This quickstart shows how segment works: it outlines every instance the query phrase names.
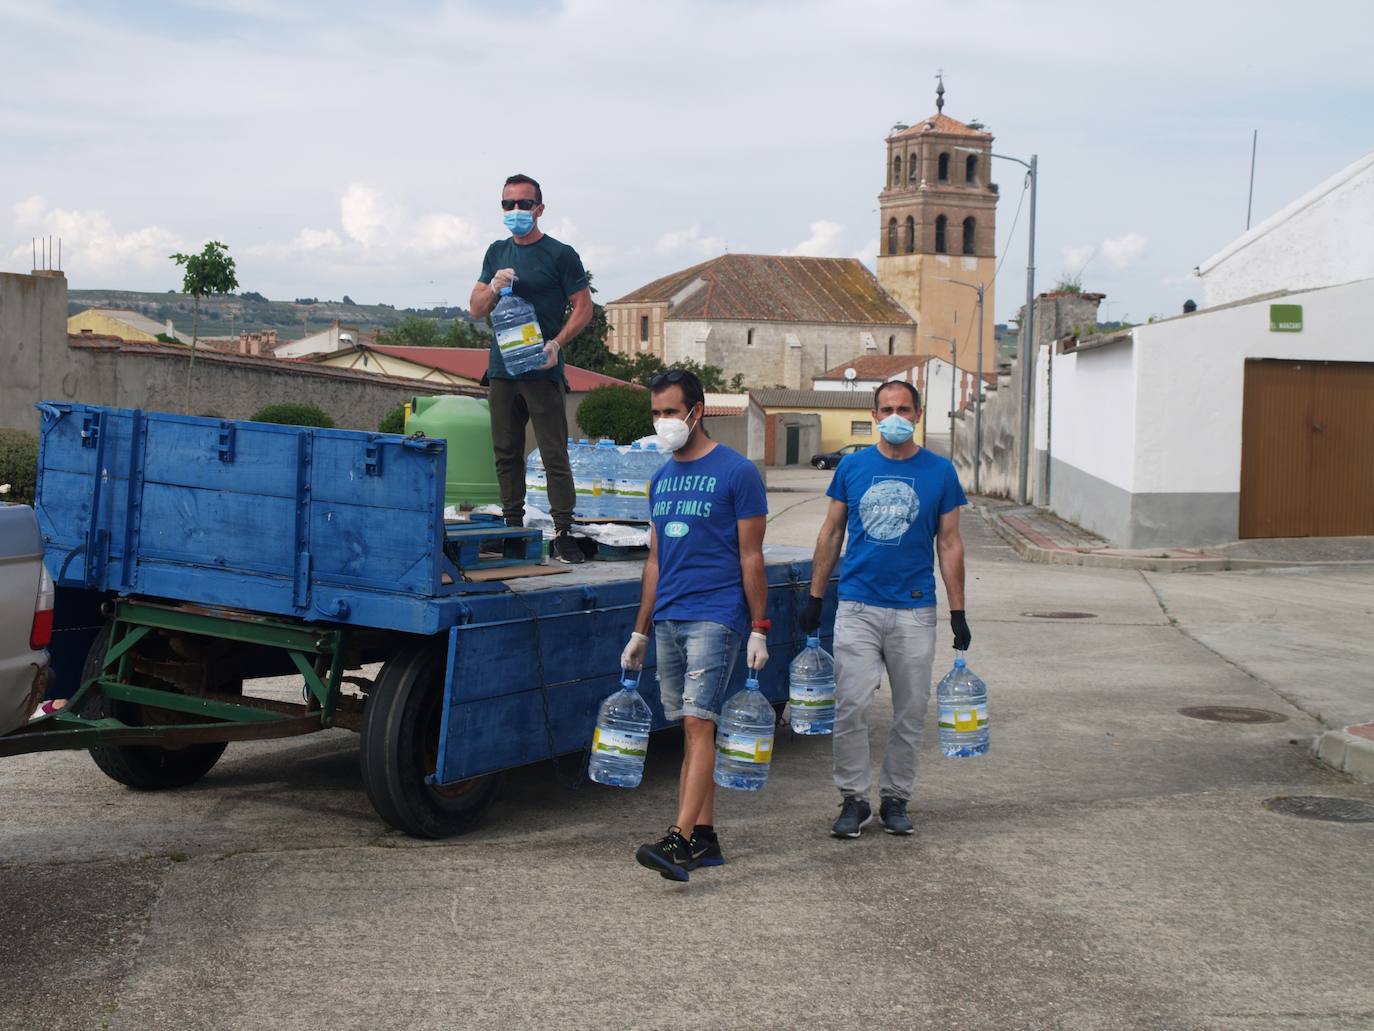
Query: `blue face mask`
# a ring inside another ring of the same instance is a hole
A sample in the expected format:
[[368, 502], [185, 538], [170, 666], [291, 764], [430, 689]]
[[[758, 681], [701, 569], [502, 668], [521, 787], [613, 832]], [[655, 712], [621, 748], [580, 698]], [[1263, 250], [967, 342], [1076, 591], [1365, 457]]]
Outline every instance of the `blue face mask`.
[[535, 219], [531, 212], [516, 209], [509, 212], [504, 212], [503, 221], [507, 229], [516, 237], [527, 235], [533, 227]]
[[914, 423], [894, 413], [881, 420], [878, 424], [878, 429], [884, 440], [891, 444], [900, 445], [910, 440], [914, 433]]

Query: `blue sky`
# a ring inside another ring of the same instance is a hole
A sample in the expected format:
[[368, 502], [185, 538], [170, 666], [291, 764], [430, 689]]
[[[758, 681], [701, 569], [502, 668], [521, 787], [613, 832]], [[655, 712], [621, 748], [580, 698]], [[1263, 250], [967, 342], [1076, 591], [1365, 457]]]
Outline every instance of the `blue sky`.
[[[1082, 270], [1085, 287], [1107, 293], [1106, 318], [1171, 314], [1199, 290], [1188, 271], [1243, 232], [1251, 130], [1259, 129], [1255, 223], [1374, 147], [1374, 67], [1365, 51], [1374, 23], [1368, 4], [924, 2], [625, 3], [596, 0], [538, 3], [303, 3], [290, 0], [100, 3], [0, 0], [0, 269], [26, 271], [33, 234], [60, 233], [72, 286], [166, 290], [179, 284], [167, 254], [215, 237], [231, 245], [242, 286], [278, 298], [315, 296], [406, 304], [465, 303], [486, 245], [503, 232], [496, 200], [505, 174], [524, 170], [545, 184], [546, 230], [576, 245], [596, 275], [602, 300], [723, 251], [875, 257], [886, 131], [934, 112], [934, 71], [945, 69], [947, 115], [986, 122], [1001, 153], [1041, 157], [1037, 283]], [[1026, 216], [1009, 235], [1022, 179], [1020, 167], [1000, 162], [998, 320], [1011, 316], [1024, 293]]]

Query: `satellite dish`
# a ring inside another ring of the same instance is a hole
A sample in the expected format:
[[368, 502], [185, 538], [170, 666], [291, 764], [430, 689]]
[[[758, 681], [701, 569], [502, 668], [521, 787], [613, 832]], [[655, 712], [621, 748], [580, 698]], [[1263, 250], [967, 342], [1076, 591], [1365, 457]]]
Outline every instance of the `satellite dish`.
[[843, 374], [845, 379], [851, 381], [857, 378], [857, 374], [855, 368], [849, 367], [845, 369]]

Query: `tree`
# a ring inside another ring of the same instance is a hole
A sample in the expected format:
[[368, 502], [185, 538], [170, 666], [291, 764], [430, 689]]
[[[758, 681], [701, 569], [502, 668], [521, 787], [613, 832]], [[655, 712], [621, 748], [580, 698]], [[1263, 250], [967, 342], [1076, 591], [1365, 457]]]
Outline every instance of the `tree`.
[[264, 407], [252, 416], [251, 421], [265, 423], [326, 428], [333, 428], [335, 424], [331, 417], [317, 406], [309, 404], [281, 404]]
[[398, 324], [379, 331], [376, 336], [377, 343], [389, 346], [441, 346], [439, 325], [434, 321], [413, 316], [408, 316]]
[[649, 398], [645, 390], [637, 387], [606, 385], [594, 389], [588, 393], [579, 407], [576, 419], [583, 432], [591, 436], [612, 438], [619, 444], [627, 444], [653, 432]]
[[[603, 371], [613, 357], [605, 344], [610, 329], [604, 307], [593, 302], [593, 313], [590, 322], [578, 335], [564, 347], [564, 359], [569, 364], [593, 371]], [[592, 294], [598, 293], [592, 284], [594, 275], [587, 271], [588, 286]], [[565, 311], [565, 321], [571, 313], [571, 304]]]
[[404, 405], [398, 405], [383, 416], [378, 425], [378, 432], [400, 434], [404, 432]]
[[242, 300], [258, 303], [269, 303], [267, 298], [261, 293], [254, 291], [248, 291], [240, 294]]
[[208, 241], [199, 254], [190, 255], [178, 253], [170, 255], [171, 260], [184, 269], [183, 292], [193, 297], [193, 327], [190, 357], [187, 370], [185, 412], [189, 415], [191, 404], [192, 374], [198, 337], [198, 324], [201, 298], [218, 293], [230, 293], [239, 287], [235, 272], [235, 260], [227, 255], [227, 245], [217, 241]]
[[355, 303], [349, 295], [345, 294], [342, 299], [341, 303], [349, 305], [354, 305]]
[[475, 349], [485, 349], [490, 345], [491, 337], [483, 328], [475, 323], [461, 319], [456, 319], [448, 324], [439, 342], [440, 346]]

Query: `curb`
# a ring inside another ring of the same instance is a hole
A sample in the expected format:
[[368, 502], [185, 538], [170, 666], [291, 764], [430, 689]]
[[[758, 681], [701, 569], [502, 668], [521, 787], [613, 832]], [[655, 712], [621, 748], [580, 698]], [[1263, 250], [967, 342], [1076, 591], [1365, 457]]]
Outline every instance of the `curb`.
[[1374, 784], [1374, 722], [1325, 731], [1313, 739], [1312, 751], [1322, 762], [1366, 784]]

